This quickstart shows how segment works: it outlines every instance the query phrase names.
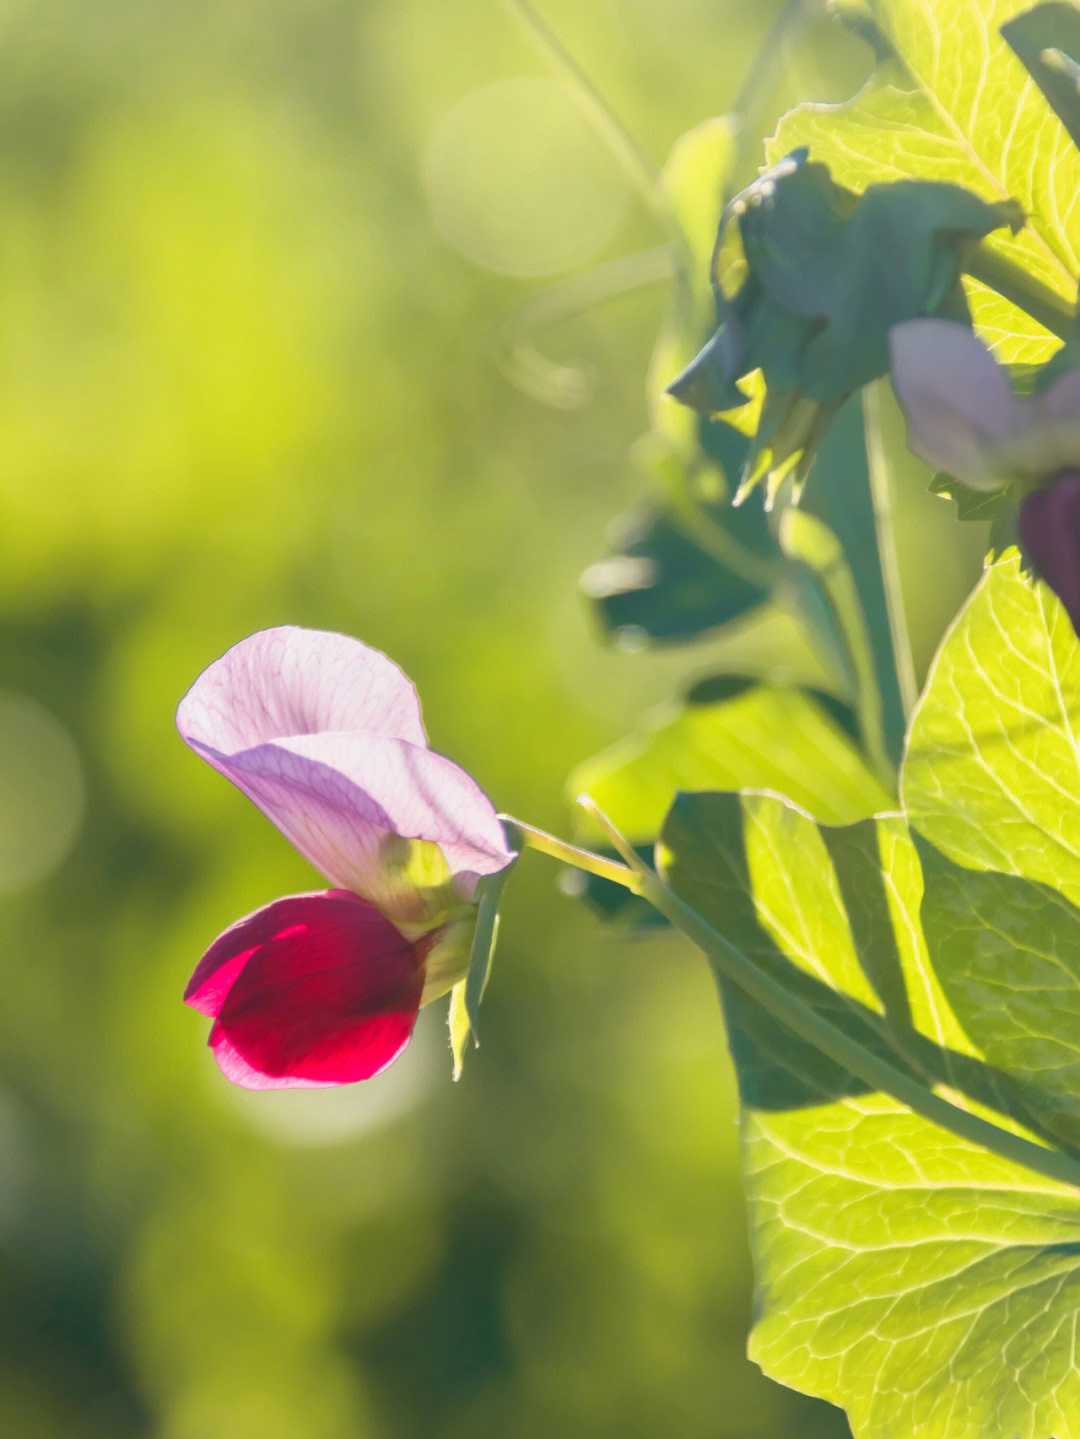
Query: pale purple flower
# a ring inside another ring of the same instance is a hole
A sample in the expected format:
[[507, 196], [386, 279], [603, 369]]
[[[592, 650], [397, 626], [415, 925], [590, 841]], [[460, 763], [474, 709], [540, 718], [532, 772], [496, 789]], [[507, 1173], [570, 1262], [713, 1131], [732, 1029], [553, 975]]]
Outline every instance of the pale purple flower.
[[1080, 634], [1080, 369], [1066, 370], [1038, 394], [1015, 395], [1006, 372], [967, 326], [949, 321], [926, 319], [899, 324], [890, 331], [893, 382], [907, 420], [909, 448], [926, 462], [977, 491], [999, 491], [1014, 485], [1019, 499], [1018, 534], [1036, 572], [1063, 601], [1075, 629]]
[[178, 707], [177, 724], [184, 741], [246, 794], [334, 887], [328, 892], [281, 899], [236, 924], [213, 944], [188, 984], [187, 1001], [216, 1019], [209, 1041], [227, 1077], [252, 1087], [345, 1083], [378, 1072], [406, 1046], [419, 1006], [445, 992], [464, 975], [475, 916], [473, 900], [479, 878], [505, 868], [514, 858], [492, 804], [465, 771], [428, 748], [415, 689], [386, 656], [345, 636], [291, 628], [262, 631], [234, 646], [200, 676]]
[[1044, 481], [1064, 469], [1080, 467], [1080, 370], [1069, 370], [1038, 395], [1014, 395], [1007, 373], [966, 325], [950, 321], [922, 319], [895, 326], [890, 333], [893, 382], [907, 419], [909, 447], [929, 464], [977, 490], [997, 490], [1013, 480]]

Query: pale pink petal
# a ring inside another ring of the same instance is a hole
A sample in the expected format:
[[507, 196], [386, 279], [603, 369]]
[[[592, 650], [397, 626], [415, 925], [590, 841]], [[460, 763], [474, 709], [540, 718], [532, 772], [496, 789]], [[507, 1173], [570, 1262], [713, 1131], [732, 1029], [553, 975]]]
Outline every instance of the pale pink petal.
[[389, 901], [397, 889], [383, 847], [397, 837], [435, 843], [443, 853], [462, 899], [471, 901], [477, 877], [503, 869], [513, 856], [493, 806], [467, 773], [447, 759], [422, 746], [374, 735], [326, 733], [291, 737], [229, 755], [214, 751], [193, 740], [188, 743], [248, 796], [314, 866], [333, 883], [379, 903]]
[[926, 319], [900, 323], [889, 332], [893, 382], [906, 417], [909, 448], [933, 467], [977, 489], [996, 489], [1009, 478], [1010, 446], [1022, 447], [1039, 422], [1036, 413], [1012, 392], [1007, 375], [967, 326], [954, 322]]
[[186, 741], [226, 755], [283, 737], [333, 731], [362, 731], [401, 738], [422, 746], [427, 743], [415, 688], [401, 670], [383, 654], [347, 636], [292, 627], [283, 627], [259, 632], [233, 646], [201, 674], [182, 701], [177, 712], [177, 727]]
[[410, 944], [374, 907], [343, 891], [302, 895], [277, 901], [234, 925], [208, 951], [188, 986], [187, 1001], [217, 1017], [208, 1041], [224, 1073], [235, 1082], [256, 1088], [315, 1086], [348, 1083], [372, 1076], [392, 1061], [408, 1043], [421, 1001], [427, 943]]

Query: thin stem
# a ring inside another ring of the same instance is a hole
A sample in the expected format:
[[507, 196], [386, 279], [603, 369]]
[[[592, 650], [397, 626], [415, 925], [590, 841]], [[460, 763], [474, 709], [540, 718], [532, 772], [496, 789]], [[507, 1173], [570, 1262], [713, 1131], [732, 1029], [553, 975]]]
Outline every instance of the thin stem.
[[525, 847], [537, 850], [570, 866], [616, 883], [637, 893], [638, 881], [633, 869], [628, 868], [615, 861], [570, 844], [549, 833], [508, 815], [499, 814], [500, 821], [519, 837]]
[[624, 172], [652, 210], [667, 219], [660, 176], [622, 121], [600, 93], [591, 79], [528, 0], [505, 0], [508, 7], [558, 71], [568, 79], [581, 109], [619, 162]]
[[613, 260], [557, 284], [522, 307], [503, 326], [500, 343], [504, 367], [512, 381], [541, 400], [571, 409], [584, 403], [589, 397], [589, 377], [578, 366], [558, 364], [544, 356], [532, 341], [539, 331], [599, 304], [613, 300], [652, 284], [670, 280], [678, 276], [678, 264], [673, 245], [667, 243], [635, 254]]
[[1049, 287], [985, 242], [980, 242], [968, 255], [964, 268], [967, 273], [1025, 312], [1052, 333], [1067, 341], [1075, 332], [1075, 308]]
[[605, 813], [587, 793], [577, 795], [575, 802], [590, 815], [605, 832], [616, 850], [623, 858], [639, 884], [649, 879], [653, 872]]
[[783, 82], [790, 67], [793, 44], [798, 44], [814, 22], [803, 0], [788, 0], [773, 21], [751, 64], [747, 68], [746, 77], [730, 110], [737, 120], [738, 159], [733, 168], [737, 188], [742, 188], [747, 172], [756, 173], [761, 163], [761, 137], [776, 121], [784, 106], [777, 107], [777, 96], [783, 93]]
[[[718, 974], [734, 983], [767, 1011], [776, 1021], [876, 1091], [884, 1092], [928, 1121], [1017, 1165], [1073, 1188], [1080, 1186], [1080, 1163], [1066, 1155], [1021, 1137], [949, 1102], [905, 1072], [892, 1065], [822, 1017], [749, 960], [737, 948], [690, 907], [630, 850], [626, 857], [633, 855], [637, 892], [708, 956]], [[605, 827], [613, 845], [626, 854], [627, 843], [598, 808], [589, 801], [588, 811]]]
[[671, 516], [678, 528], [706, 553], [743, 580], [763, 590], [771, 590], [778, 577], [779, 565], [774, 561], [761, 558], [738, 541], [692, 498], [676, 497]]
[[918, 696], [918, 689], [900, 575], [893, 519], [891, 475], [883, 439], [881, 404], [881, 381], [863, 388], [862, 394], [865, 444], [876, 538], [896, 675], [905, 722], [909, 720]]

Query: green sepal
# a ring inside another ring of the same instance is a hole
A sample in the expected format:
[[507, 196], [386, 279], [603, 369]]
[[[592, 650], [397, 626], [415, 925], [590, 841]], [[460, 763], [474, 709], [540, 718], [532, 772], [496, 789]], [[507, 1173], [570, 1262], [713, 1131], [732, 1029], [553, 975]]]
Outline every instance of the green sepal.
[[743, 490], [767, 475], [773, 493], [788, 472], [801, 484], [834, 414], [847, 395], [888, 371], [888, 332], [893, 324], [931, 314], [963, 319], [968, 313], [960, 282], [966, 248], [1003, 225], [1018, 231], [1024, 214], [1012, 200], [989, 203], [957, 185], [935, 181], [908, 180], [868, 186], [861, 195], [834, 182], [827, 165], [809, 161], [806, 147], [793, 151], [732, 200], [724, 211], [712, 263], [719, 326], [715, 335], [669, 387], [669, 394], [712, 418], [743, 405], [747, 397], [739, 385], [753, 370], [762, 370], [768, 391], [756, 445], [743, 472]]
[[936, 473], [928, 487], [931, 492], [956, 503], [957, 518], [962, 521], [980, 522], [997, 520], [1012, 504], [1008, 489], [990, 491], [974, 489], [952, 476], [942, 473]]
[[461, 1077], [466, 1049], [471, 1030], [465, 1007], [465, 981], [462, 980], [452, 988], [448, 1016], [448, 1021], [451, 1047], [453, 1059], [453, 1078], [455, 1082]]
[[[513, 866], [512, 862], [497, 872], [481, 877], [475, 888], [476, 919], [466, 975], [452, 990], [449, 1017], [451, 1042], [454, 1058], [454, 1079], [459, 1078], [470, 1031], [475, 1047], [479, 1042], [477, 1028], [477, 1014], [489, 976], [498, 932], [498, 908], [504, 883]], [[513, 844], [513, 834], [507, 825], [509, 836]]]
[[465, 979], [465, 1009], [474, 1038], [477, 1034], [477, 1014], [489, 976], [496, 941], [498, 924], [498, 907], [503, 887], [512, 866], [508, 865], [496, 873], [484, 877], [477, 883], [476, 896], [478, 901], [476, 929], [470, 954], [469, 966]]

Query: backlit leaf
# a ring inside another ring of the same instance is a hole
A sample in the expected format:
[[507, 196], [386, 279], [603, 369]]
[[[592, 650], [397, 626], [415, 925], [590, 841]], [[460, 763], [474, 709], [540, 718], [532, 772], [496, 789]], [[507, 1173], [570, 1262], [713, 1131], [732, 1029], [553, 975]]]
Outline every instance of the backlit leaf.
[[[863, 8], [881, 30], [893, 53], [856, 98], [840, 106], [805, 104], [786, 115], [767, 151], [774, 161], [797, 146], [807, 146], [813, 159], [829, 164], [836, 181], [859, 191], [872, 183], [914, 178], [940, 180], [965, 187], [989, 202], [1016, 199], [1029, 217], [1027, 226], [1014, 238], [996, 235], [985, 241], [1070, 302], [1074, 298], [1080, 245], [1080, 214], [1074, 202], [1080, 186], [1080, 157], [1064, 128], [998, 30], [1026, 8], [1022, 0], [869, 0]], [[1043, 327], [976, 281], [966, 285], [975, 325], [1003, 362], [1035, 364], [1045, 360], [1058, 343]]]
[[[901, 783], [909, 811], [830, 830], [773, 794], [683, 794], [668, 817], [657, 853], [663, 875], [675, 891], [750, 959], [867, 1047], [1003, 1128], [1073, 1154], [1080, 1134], [1080, 778], [1072, 735], [1080, 719], [1080, 650], [1056, 599], [1023, 579], [1013, 558], [991, 568], [942, 647], [914, 722]], [[751, 1353], [771, 1377], [846, 1407], [856, 1439], [986, 1439], [1080, 1439], [1080, 1381], [1072, 1337], [1080, 1320], [1080, 1195], [950, 1135], [854, 1080], [722, 980], [725, 1014], [742, 1096], [746, 1181], [758, 1289]]]

